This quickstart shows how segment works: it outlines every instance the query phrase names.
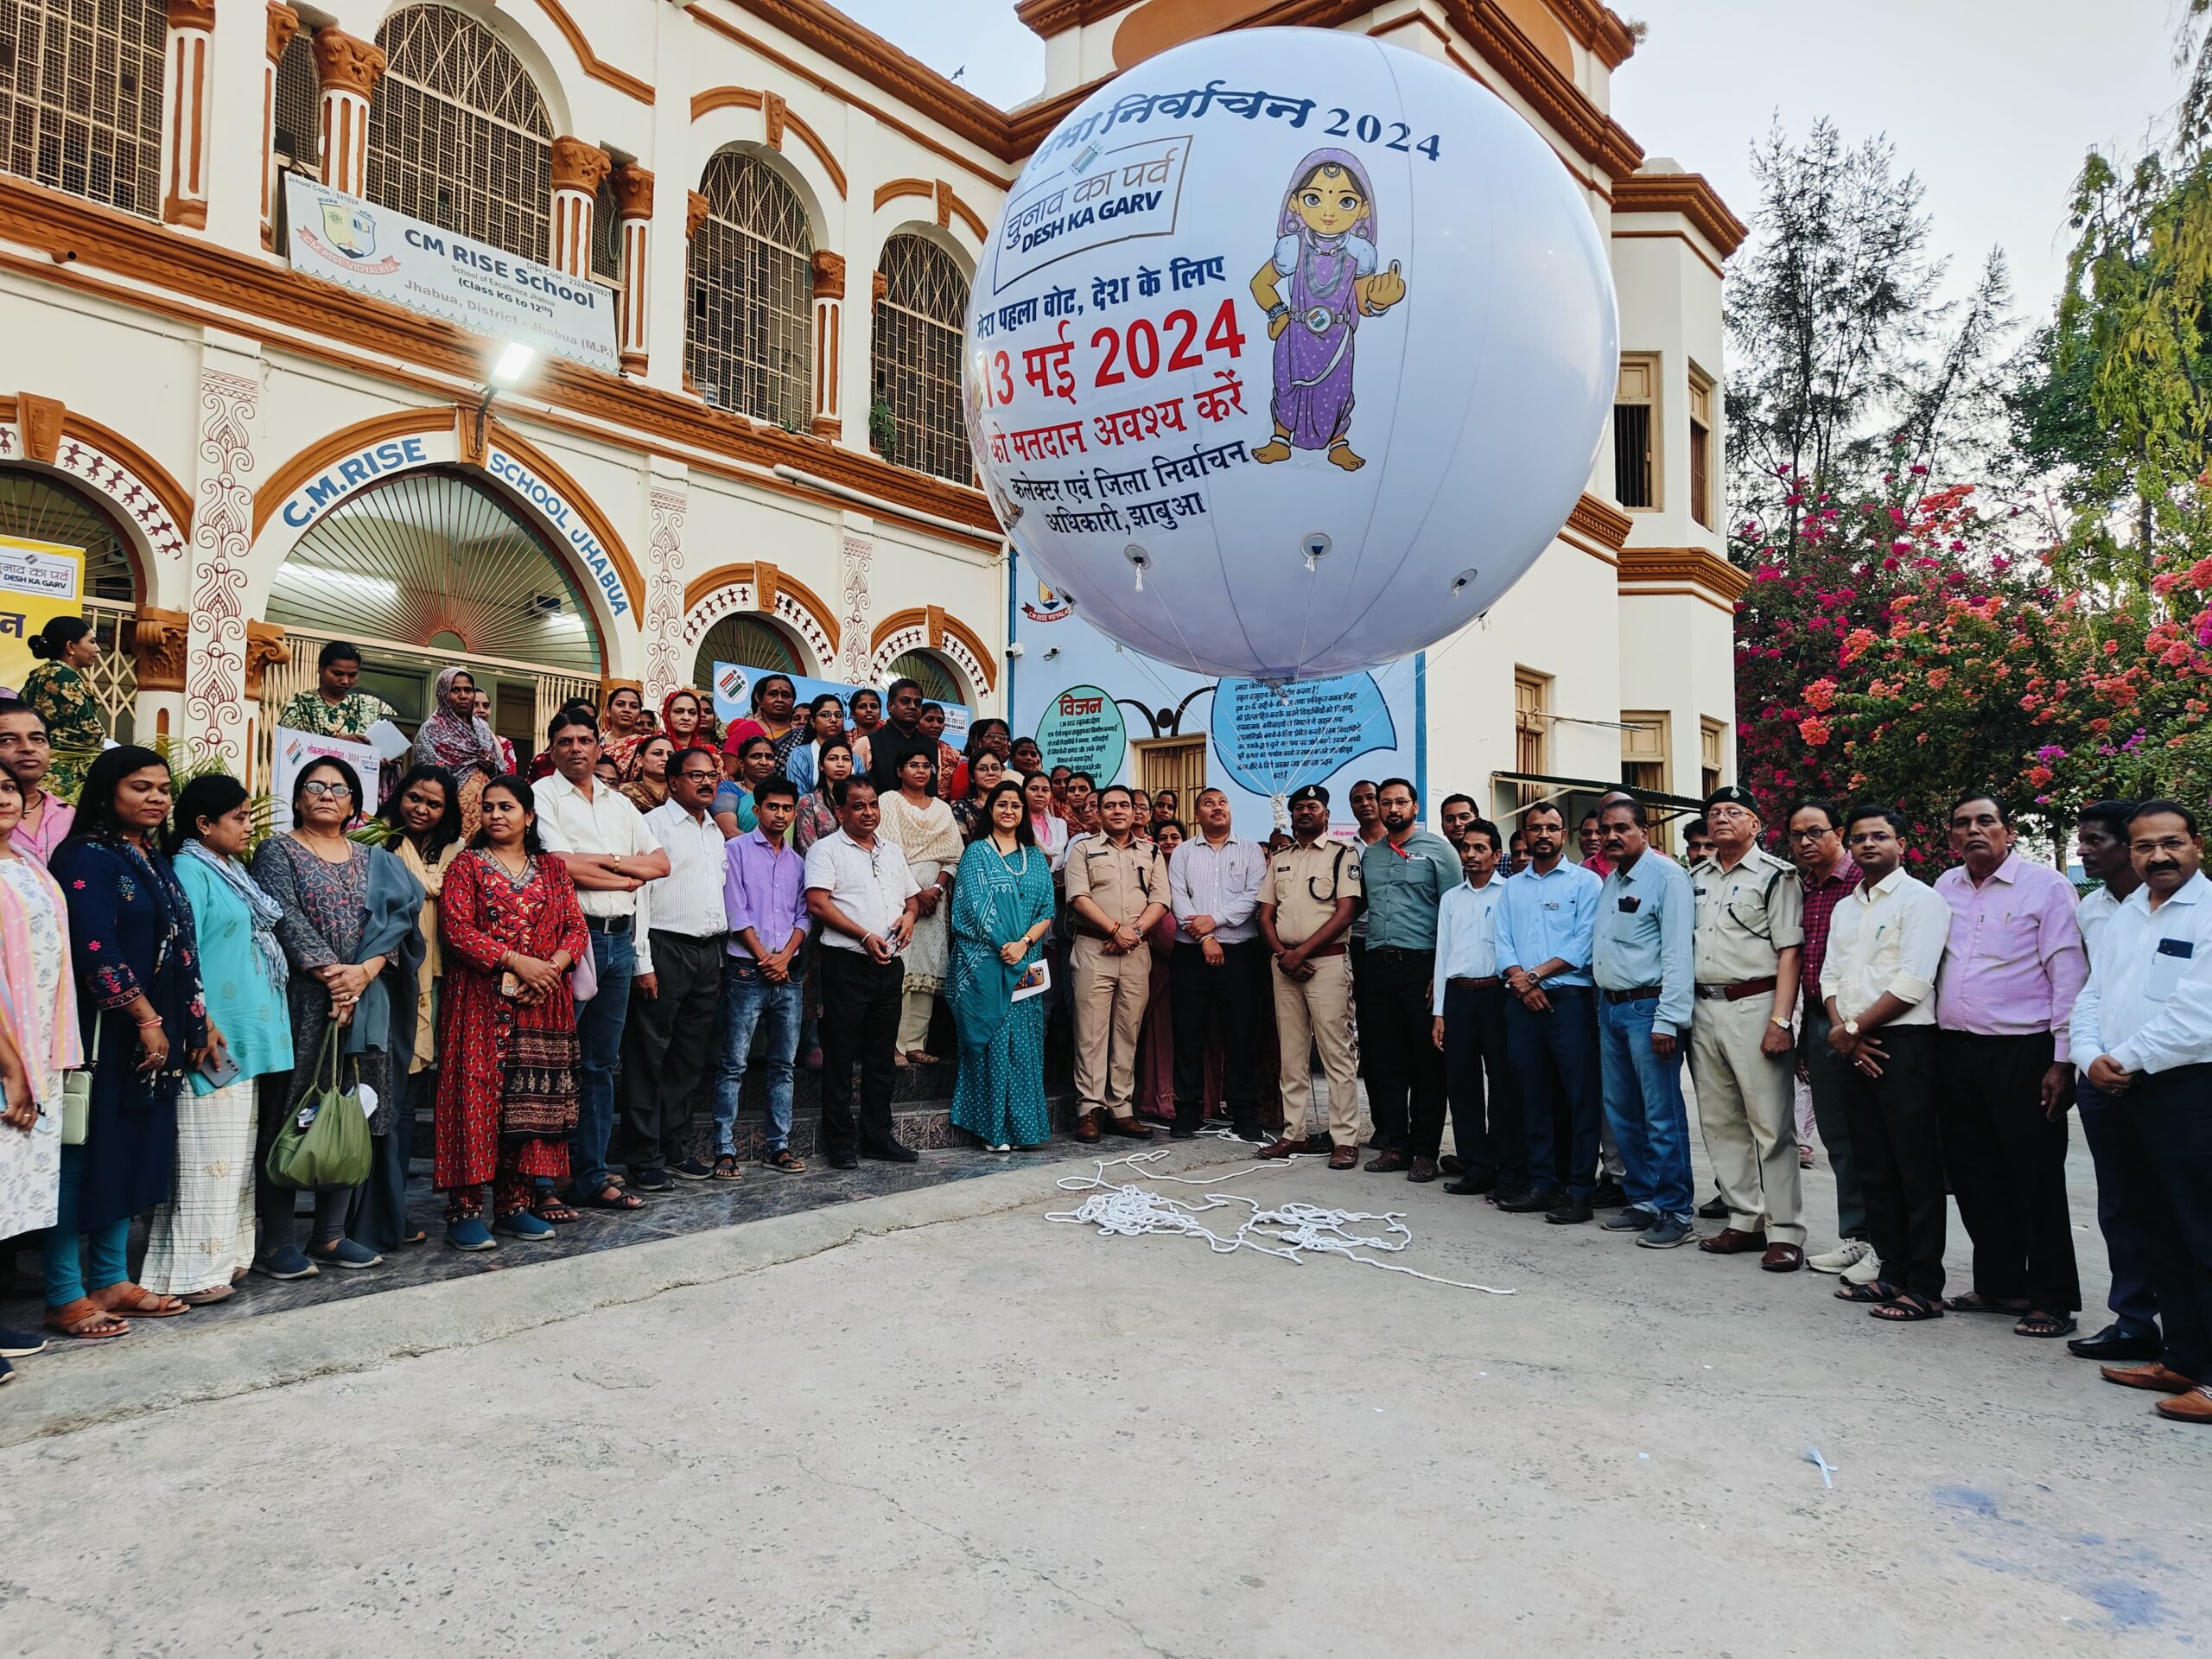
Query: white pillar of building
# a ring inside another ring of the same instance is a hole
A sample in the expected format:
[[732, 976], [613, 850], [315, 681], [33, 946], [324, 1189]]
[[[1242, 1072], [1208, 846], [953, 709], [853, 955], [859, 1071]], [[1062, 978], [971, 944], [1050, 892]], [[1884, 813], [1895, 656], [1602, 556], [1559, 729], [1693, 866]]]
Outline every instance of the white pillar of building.
[[198, 230], [206, 228], [215, 12], [212, 0], [168, 0], [162, 149], [164, 160], [163, 222]]
[[619, 346], [623, 373], [643, 378], [649, 363], [648, 305], [649, 242], [654, 197], [654, 179], [651, 171], [629, 164], [614, 170], [613, 185], [621, 233], [620, 273], [623, 285], [619, 318]]
[[368, 116], [372, 91], [386, 66], [386, 55], [380, 48], [331, 27], [317, 31], [312, 42], [321, 100], [320, 147], [323, 182], [334, 189], [356, 196], [365, 194]]
[[812, 434], [836, 442], [842, 435], [842, 400], [840, 385], [842, 319], [846, 280], [845, 257], [826, 249], [812, 252], [813, 301], [814, 402], [810, 428]]
[[278, 66], [300, 26], [299, 14], [280, 0], [267, 0], [262, 126], [262, 185], [260, 202], [261, 237], [264, 247], [274, 249], [278, 181], [274, 140], [274, 111]]
[[549, 264], [569, 276], [588, 278], [591, 273], [592, 226], [596, 194], [613, 164], [607, 153], [579, 138], [564, 136], [553, 139], [551, 159], [552, 209]]

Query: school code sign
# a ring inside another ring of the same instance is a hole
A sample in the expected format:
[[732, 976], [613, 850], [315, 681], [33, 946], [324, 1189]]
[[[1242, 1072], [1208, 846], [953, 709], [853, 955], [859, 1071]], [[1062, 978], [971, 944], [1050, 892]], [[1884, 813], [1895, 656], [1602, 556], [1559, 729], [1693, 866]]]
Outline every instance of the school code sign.
[[289, 257], [292, 268], [490, 336], [613, 372], [620, 366], [613, 293], [607, 288], [334, 190], [295, 172], [286, 176]]

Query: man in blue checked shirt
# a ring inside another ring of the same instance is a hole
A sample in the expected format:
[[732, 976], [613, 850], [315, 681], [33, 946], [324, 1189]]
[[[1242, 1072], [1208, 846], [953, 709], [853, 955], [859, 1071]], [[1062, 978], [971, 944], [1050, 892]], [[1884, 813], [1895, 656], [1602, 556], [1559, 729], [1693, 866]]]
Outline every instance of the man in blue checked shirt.
[[[1599, 1156], [1599, 1082], [1592, 962], [1600, 878], [1562, 857], [1567, 834], [1562, 812], [1546, 802], [1526, 810], [1522, 819], [1530, 859], [1527, 868], [1507, 882], [1497, 923], [1497, 957], [1512, 997], [1506, 1008], [1508, 1050], [1522, 1103], [1530, 1183], [1529, 1192], [1498, 1197], [1497, 1208], [1512, 1213], [1545, 1212], [1547, 1220], [1564, 1225], [1589, 1221]], [[1553, 1108], [1555, 1091], [1567, 1103], [1565, 1132], [1555, 1131]]]
[[1603, 1106], [1624, 1161], [1628, 1207], [1603, 1224], [1607, 1230], [1639, 1233], [1639, 1246], [1673, 1249], [1693, 1236], [1694, 1202], [1686, 1109], [1681, 1084], [1683, 1038], [1693, 1015], [1694, 889], [1682, 867], [1649, 848], [1645, 809], [1633, 798], [1609, 796], [1601, 806], [1599, 830], [1610, 870], [1600, 890], [1595, 919], [1594, 958]]

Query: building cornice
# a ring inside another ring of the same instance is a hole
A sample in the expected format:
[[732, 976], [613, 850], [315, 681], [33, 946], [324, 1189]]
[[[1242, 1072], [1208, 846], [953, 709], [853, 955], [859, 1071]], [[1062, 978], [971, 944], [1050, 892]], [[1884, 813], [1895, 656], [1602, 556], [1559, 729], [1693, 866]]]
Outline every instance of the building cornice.
[[1634, 523], [1627, 512], [1600, 499], [1585, 492], [1569, 514], [1567, 526], [1603, 543], [1617, 552], [1624, 546]]
[[[482, 382], [489, 347], [483, 338], [452, 325], [84, 200], [12, 179], [0, 178], [0, 238], [36, 249], [52, 264], [0, 257], [8, 269], [186, 321], [250, 334], [257, 322], [270, 346], [326, 357], [448, 398], [453, 389], [380, 365], [393, 361], [475, 385]], [[785, 465], [899, 508], [965, 524], [995, 550], [1001, 531], [982, 492], [887, 463], [879, 458], [707, 406], [697, 400], [558, 359], [547, 359], [531, 393], [552, 406], [555, 423], [564, 411], [602, 424], [590, 435], [650, 453], [661, 442], [716, 454], [765, 473]], [[129, 288], [67, 269], [73, 264], [126, 279]], [[339, 353], [316, 346], [317, 338], [353, 348]]]
[[1732, 213], [1705, 176], [1695, 173], [1669, 174], [1637, 173], [1615, 179], [1612, 194], [1614, 213], [1681, 213], [1724, 261], [1733, 254], [1748, 237], [1749, 228]]
[[1618, 585], [1624, 594], [1649, 590], [1650, 583], [1673, 584], [1672, 592], [1685, 584], [1732, 608], [1750, 586], [1748, 575], [1709, 550], [1695, 548], [1624, 548], [1619, 553]]
[[[1627, 27], [1610, 8], [1594, 0], [1545, 0], [1550, 10], [1573, 39], [1597, 54], [1609, 70], [1618, 68], [1635, 50], [1635, 41]], [[1048, 39], [1072, 27], [1087, 26], [1133, 9], [1137, 0], [1020, 0], [1014, 9], [1017, 20], [1041, 38]], [[1347, 17], [1374, 9], [1371, 0], [1343, 7]]]

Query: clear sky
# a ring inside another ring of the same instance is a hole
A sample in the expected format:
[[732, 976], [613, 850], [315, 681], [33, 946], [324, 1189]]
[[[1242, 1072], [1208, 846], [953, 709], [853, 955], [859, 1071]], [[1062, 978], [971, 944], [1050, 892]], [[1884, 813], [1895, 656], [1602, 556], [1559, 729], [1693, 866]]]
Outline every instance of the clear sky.
[[[2031, 318], [2048, 312], [2063, 275], [2066, 198], [2085, 149], [2095, 143], [2133, 154], [2170, 111], [2180, 85], [2170, 61], [2176, 0], [1617, 0], [1616, 9], [1649, 25], [1649, 37], [1614, 79], [1614, 114], [1650, 156], [1667, 156], [1707, 176], [1745, 218], [1755, 202], [1745, 156], [1777, 115], [1796, 133], [1827, 114], [1851, 142], [1885, 131], [1926, 185], [1936, 251], [1949, 255], [1961, 283], [1992, 245], [2004, 246], [2012, 267], [2018, 311]], [[963, 84], [1004, 107], [1035, 95], [1043, 82], [1043, 45], [1014, 19], [1011, 0], [840, 0], [846, 12], [944, 73], [964, 68]]]

